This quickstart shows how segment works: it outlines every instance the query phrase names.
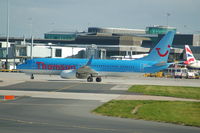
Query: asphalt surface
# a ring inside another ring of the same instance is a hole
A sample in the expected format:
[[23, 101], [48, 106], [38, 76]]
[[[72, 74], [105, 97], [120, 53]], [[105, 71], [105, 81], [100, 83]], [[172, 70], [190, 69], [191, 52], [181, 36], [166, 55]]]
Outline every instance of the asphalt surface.
[[[108, 94], [114, 95], [127, 94], [126, 90], [127, 86], [123, 84], [115, 84], [119, 82], [113, 81], [110, 83], [87, 83], [81, 80], [76, 81], [62, 80], [51, 79], [51, 76], [47, 81], [45, 78], [33, 81], [27, 80], [16, 78], [12, 75], [6, 75], [1, 85], [0, 90], [0, 95], [3, 90], [23, 92], [29, 93], [34, 92], [47, 92], [47, 96], [50, 92], [52, 96], [56, 93], [69, 94], [84, 94], [84, 96], [93, 97], [90, 95], [94, 95], [92, 100], [87, 100], [69, 99], [57, 99], [55, 96], [54, 98], [50, 96], [45, 98], [37, 97], [18, 96], [15, 100], [8, 101], [2, 100], [3, 96], [0, 96], [0, 129], [0, 133], [42, 133], [46, 132], [51, 133], [110, 133], [167, 133], [171, 132], [176, 133], [200, 133], [200, 128], [166, 123], [162, 123], [149, 121], [129, 119], [111, 117], [101, 116], [90, 112], [104, 103], [95, 96], [95, 94], [102, 94], [106, 96]], [[150, 79], [154, 82], [160, 82], [157, 80]], [[198, 85], [198, 81], [195, 81], [195, 85], [199, 86]], [[176, 83], [172, 80], [173, 84]], [[177, 83], [180, 84], [181, 80]], [[147, 82], [150, 83], [149, 79]], [[136, 81], [140, 79], [136, 79]]]
[[[84, 83], [78, 82], [80, 83], [72, 82], [55, 82], [57, 81], [51, 82], [34, 82], [28, 81], [26, 82], [20, 83], [13, 85], [6, 86], [0, 87], [0, 90], [11, 90], [28, 91], [40, 91], [57, 92], [67, 92], [84, 93], [93, 93], [110, 94], [131, 94], [123, 90], [112, 90], [110, 89], [116, 86], [116, 84], [110, 84], [92, 83]], [[134, 94], [136, 94], [135, 92]]]
[[189, 127], [171, 124], [162, 123], [145, 121], [141, 120], [135, 120], [118, 118], [101, 116], [91, 113], [91, 109], [92, 110], [103, 103], [96, 101], [72, 100], [46, 99], [25, 97], [21, 97], [13, 101], [8, 101], [0, 102], [0, 132], [5, 133], [36, 133], [34, 132], [41, 133], [47, 132], [50, 133], [64, 133], [68, 132], [73, 133], [119, 133], [167, 133], [171, 132], [176, 133], [199, 133], [200, 129], [195, 127]]

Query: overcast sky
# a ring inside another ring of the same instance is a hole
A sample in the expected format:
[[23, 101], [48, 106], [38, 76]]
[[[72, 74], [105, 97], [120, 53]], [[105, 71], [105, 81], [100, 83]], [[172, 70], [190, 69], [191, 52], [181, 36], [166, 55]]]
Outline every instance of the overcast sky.
[[[87, 31], [87, 27], [113, 27], [122, 28], [143, 29], [147, 26], [160, 25], [167, 25], [167, 13], [171, 13], [168, 17], [168, 22], [170, 26], [177, 27], [178, 31], [184, 33], [197, 33], [200, 29], [200, 0], [9, 0], [10, 32], [10, 36], [20, 37], [24, 36], [29, 37], [31, 33], [37, 37], [43, 38], [44, 33], [54, 30], [61, 31]], [[7, 16], [7, 0], [0, 0], [0, 36], [6, 36]]]

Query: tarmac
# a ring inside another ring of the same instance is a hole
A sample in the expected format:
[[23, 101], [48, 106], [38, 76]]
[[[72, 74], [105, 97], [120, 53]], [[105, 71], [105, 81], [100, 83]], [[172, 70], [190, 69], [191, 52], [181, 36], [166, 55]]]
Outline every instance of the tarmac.
[[[102, 84], [109, 84], [128, 85], [137, 85], [141, 84], [146, 85], [162, 85], [181, 86], [189, 86], [200, 87], [200, 79], [181, 79], [167, 78], [163, 78], [145, 77], [140, 74], [139, 74], [132, 77], [103, 77], [103, 82], [99, 83]], [[33, 81], [33, 80], [30, 79], [30, 75], [26, 75], [22, 73], [6, 73], [0, 72], [0, 82], [0, 86], [4, 86], [14, 84], [23, 82], [28, 81]], [[63, 79], [59, 76], [51, 75], [53, 76], [43, 75], [35, 75], [35, 77], [34, 81], [54, 81], [58, 82], [61, 81], [67, 82], [68, 81], [78, 83], [86, 83], [86, 80], [74, 79]]]
[[[41, 133], [45, 132], [52, 133], [58, 132], [60, 133], [64, 132], [77, 133], [111, 133], [115, 132], [124, 133], [167, 133], [171, 132], [176, 133], [200, 133], [200, 128], [166, 123], [162, 123], [149, 121], [129, 119], [101, 116], [91, 113], [92, 110], [106, 102], [113, 99], [122, 100], [159, 100], [182, 101], [194, 101], [199, 102], [199, 100], [177, 98], [156, 96], [141, 95], [136, 93], [129, 93], [125, 91], [132, 85], [137, 84], [171, 85], [193, 86], [200, 86], [200, 80], [196, 79], [176, 79], [154, 78], [147, 78], [140, 75], [136, 77], [118, 78], [103, 78], [103, 83], [87, 83], [86, 80], [64, 80], [57, 76], [47, 76], [41, 75], [35, 76], [35, 80], [31, 80], [29, 76], [22, 73], [0, 73], [0, 91], [0, 131], [4, 133], [34, 133], [36, 132]], [[15, 95], [17, 99], [8, 101], [3, 100], [3, 95]]]

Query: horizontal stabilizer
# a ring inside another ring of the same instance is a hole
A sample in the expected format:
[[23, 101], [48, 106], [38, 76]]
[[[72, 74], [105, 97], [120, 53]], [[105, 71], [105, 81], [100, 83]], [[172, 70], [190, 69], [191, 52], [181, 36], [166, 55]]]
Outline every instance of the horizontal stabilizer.
[[161, 63], [157, 63], [152, 66], [165, 66], [169, 63], [163, 62], [159, 62]]

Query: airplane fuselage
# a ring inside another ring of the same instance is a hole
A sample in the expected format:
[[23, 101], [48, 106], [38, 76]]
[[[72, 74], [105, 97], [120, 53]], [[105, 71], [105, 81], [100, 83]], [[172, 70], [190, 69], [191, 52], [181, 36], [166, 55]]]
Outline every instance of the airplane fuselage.
[[61, 78], [67, 78], [65, 79], [74, 78], [72, 77], [83, 79], [87, 79], [88, 82], [92, 82], [94, 77], [96, 78], [96, 82], [101, 82], [101, 76], [128, 76], [129, 74], [140, 73], [153, 73], [167, 68], [171, 64], [167, 63], [167, 62], [170, 50], [174, 36], [175, 33], [173, 31], [169, 31], [158, 43], [151, 51], [148, 55], [142, 58], [134, 60], [109, 60], [93, 59], [93, 55], [89, 60], [87, 59], [69, 59], [47, 58], [41, 58], [28, 60], [23, 64], [17, 66], [17, 70], [18, 69], [26, 73], [32, 74], [31, 75], [31, 79], [35, 79], [34, 78], [33, 74], [50, 74], [48, 75], [56, 74], [60, 75]]
[[[116, 75], [116, 73], [121, 73], [119, 72], [128, 73], [136, 72], [141, 73], [151, 73], [159, 71], [168, 67], [168, 65], [160, 66], [152, 66], [156, 63], [152, 61], [146, 61], [134, 60], [130, 61], [124, 60], [107, 60], [93, 59], [91, 64], [90, 65], [91, 69], [95, 70], [96, 71], [102, 75], [105, 75], [102, 73], [105, 73], [109, 75]], [[28, 60], [26, 63], [19, 65], [21, 71], [32, 74], [47, 74], [52, 75], [54, 74], [59, 75], [62, 71], [67, 70], [79, 69], [79, 68], [83, 66], [87, 63], [88, 59], [62, 59], [54, 58], [56, 59], [48, 58], [40, 58], [36, 59]]]
[[188, 64], [188, 67], [193, 68], [199, 69], [200, 67], [200, 61], [196, 60], [196, 61], [190, 64]]

